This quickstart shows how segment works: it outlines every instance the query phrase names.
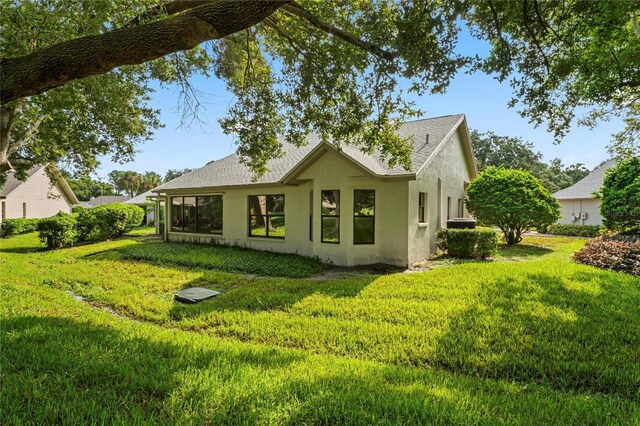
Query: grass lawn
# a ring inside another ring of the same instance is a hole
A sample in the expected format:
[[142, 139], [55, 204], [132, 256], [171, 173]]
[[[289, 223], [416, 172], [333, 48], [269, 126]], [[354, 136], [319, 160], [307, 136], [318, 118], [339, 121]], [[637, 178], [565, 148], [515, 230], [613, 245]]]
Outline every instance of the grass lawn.
[[[1, 366], [0, 413], [3, 423], [268, 424], [640, 424], [640, 278], [570, 263], [570, 256], [585, 240], [571, 238], [527, 237], [522, 248], [502, 249], [497, 261], [448, 264], [443, 259], [434, 270], [419, 273], [382, 275], [346, 274], [339, 279], [311, 280], [304, 277], [323, 271], [323, 266], [309, 259], [223, 247], [141, 241], [136, 237], [51, 251], [42, 251], [34, 233], [0, 241]], [[180, 305], [171, 299], [176, 290], [196, 285], [225, 291], [220, 297], [194, 305]]]

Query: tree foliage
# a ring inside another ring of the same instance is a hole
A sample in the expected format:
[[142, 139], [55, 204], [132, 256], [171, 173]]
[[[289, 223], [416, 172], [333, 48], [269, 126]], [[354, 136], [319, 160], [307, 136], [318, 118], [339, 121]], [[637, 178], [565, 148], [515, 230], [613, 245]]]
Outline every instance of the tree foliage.
[[80, 173], [71, 173], [64, 170], [60, 170], [63, 176], [78, 199], [80, 201], [88, 201], [92, 198], [102, 196], [117, 195], [115, 188], [109, 183], [93, 179], [88, 175]]
[[164, 182], [167, 182], [177, 178], [183, 175], [192, 171], [192, 169], [188, 168], [184, 168], [186, 169], [169, 169], [165, 174], [164, 178]]
[[603, 224], [609, 229], [619, 233], [640, 235], [640, 157], [635, 157], [621, 162], [615, 167], [608, 170], [604, 179], [601, 196], [600, 212], [603, 218]]
[[502, 231], [507, 244], [512, 245], [519, 243], [522, 239], [523, 232], [534, 228], [547, 226], [555, 222], [560, 216], [560, 206], [558, 202], [540, 182], [534, 175], [527, 171], [501, 168], [490, 166], [485, 171], [480, 173], [477, 179], [469, 185], [466, 202], [468, 211], [479, 221], [485, 225], [496, 226]]
[[[640, 123], [640, 63], [637, 1], [588, 1], [525, 0], [505, 2], [488, 0], [480, 2], [431, 0], [401, 1], [319, 1], [268, 0], [254, 1], [210, 0], [196, 1], [118, 0], [107, 2], [58, 0], [0, 1], [3, 33], [0, 43], [2, 143], [0, 149], [0, 172], [38, 162], [72, 161], [86, 170], [96, 167], [98, 155], [110, 154], [120, 160], [131, 159], [135, 145], [147, 139], [158, 125], [157, 113], [147, 106], [151, 80], [180, 84], [187, 113], [199, 110], [188, 77], [196, 71], [222, 79], [236, 99], [220, 122], [225, 132], [236, 134], [240, 156], [257, 174], [266, 171], [268, 159], [282, 155], [280, 135], [293, 144], [301, 144], [308, 132], [317, 132], [323, 139], [358, 145], [365, 152], [379, 151], [391, 164], [410, 165], [409, 144], [394, 132], [401, 121], [419, 114], [400, 87], [420, 95], [444, 92], [458, 70], [487, 72], [511, 84], [515, 92], [510, 105], [519, 105], [521, 113], [535, 124], [545, 124], [560, 139], [576, 120], [588, 126], [617, 115], [625, 118], [628, 130], [618, 135], [618, 147], [632, 153], [637, 148]], [[463, 54], [457, 48], [461, 24], [467, 26], [473, 37], [490, 42], [489, 55]], [[576, 116], [576, 111], [587, 111], [583, 117]]]
[[552, 193], [572, 185], [589, 174], [589, 170], [580, 163], [564, 166], [560, 158], [553, 159], [549, 164], [542, 162], [542, 153], [533, 151], [533, 143], [525, 141], [518, 137], [500, 136], [492, 132], [481, 133], [476, 130], [470, 131], [470, 137], [475, 157], [477, 161], [478, 170], [482, 171], [490, 166], [509, 168], [529, 171], [540, 180], [545, 187]]

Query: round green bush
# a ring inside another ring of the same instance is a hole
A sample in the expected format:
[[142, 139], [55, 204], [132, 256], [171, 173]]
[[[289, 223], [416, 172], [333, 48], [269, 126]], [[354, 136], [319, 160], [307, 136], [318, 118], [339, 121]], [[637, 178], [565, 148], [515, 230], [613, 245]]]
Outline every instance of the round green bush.
[[1, 228], [1, 232], [3, 237], [8, 237], [27, 233], [36, 231], [40, 219], [36, 218], [29, 219], [21, 218], [7, 218], [2, 221]]
[[469, 186], [467, 193], [467, 209], [482, 225], [498, 227], [504, 235], [505, 241], [510, 245], [519, 243], [522, 239], [522, 235], [525, 231], [535, 228], [539, 228], [554, 223], [560, 216], [560, 204], [549, 192], [534, 175], [527, 171], [490, 167], [483, 172]]
[[640, 235], [640, 157], [635, 157], [623, 161], [613, 168], [607, 171], [603, 184], [602, 191], [602, 198], [600, 206], [600, 212], [603, 218], [603, 225], [609, 229], [617, 233], [633, 235]]
[[117, 203], [111, 203], [83, 210], [78, 213], [77, 224], [78, 238], [82, 241], [101, 241], [119, 237], [130, 231], [132, 228], [141, 224], [144, 218], [144, 211], [139, 207], [131, 204]]
[[60, 212], [54, 216], [40, 220], [37, 227], [39, 239], [46, 244], [48, 248], [56, 248], [73, 244], [76, 239], [76, 219], [68, 213]]

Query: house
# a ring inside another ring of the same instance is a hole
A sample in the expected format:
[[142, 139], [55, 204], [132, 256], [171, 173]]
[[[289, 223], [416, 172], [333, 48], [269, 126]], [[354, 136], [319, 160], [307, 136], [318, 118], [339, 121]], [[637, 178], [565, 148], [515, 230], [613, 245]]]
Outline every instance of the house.
[[128, 196], [118, 195], [112, 195], [114, 196], [108, 195], [110, 196], [105, 196], [91, 197], [89, 201], [83, 202], [80, 205], [87, 208], [95, 207], [95, 206], [112, 203], [122, 203], [127, 201], [132, 198]]
[[[60, 211], [71, 213], [72, 205], [78, 203], [77, 198], [63, 177], [58, 174], [55, 184], [47, 175], [44, 164], [34, 167], [27, 171], [26, 180], [22, 181], [17, 178], [13, 172], [9, 172], [6, 183], [0, 190], [1, 218], [40, 218], [53, 216]], [[56, 174], [57, 170], [53, 169]]]
[[148, 226], [154, 225], [155, 221], [155, 202], [152, 200], [155, 198], [155, 194], [150, 190], [145, 192], [123, 202], [126, 204], [131, 204], [136, 205], [140, 207], [145, 211], [145, 215], [142, 223]]
[[407, 122], [400, 127], [399, 134], [410, 139], [413, 149], [411, 170], [390, 166], [376, 154], [366, 154], [351, 145], [337, 146], [311, 135], [306, 146], [297, 147], [283, 142], [284, 157], [268, 162], [269, 171], [254, 182], [251, 170], [241, 163], [238, 154], [233, 154], [177, 178], [154, 189], [158, 195], [158, 208], [166, 211], [166, 228], [163, 233], [166, 240], [209, 242], [250, 247], [255, 249], [294, 253], [312, 256], [344, 266], [379, 263], [406, 266], [420, 260], [436, 250], [435, 231], [446, 224], [447, 219], [466, 215], [464, 204], [465, 189], [477, 173], [464, 114], [441, 117]]
[[593, 194], [599, 191], [603, 184], [605, 175], [608, 170], [616, 166], [617, 161], [612, 159], [601, 164], [597, 167], [588, 175], [571, 186], [552, 194], [561, 203], [561, 219], [556, 223], [565, 224], [588, 225], [602, 225], [602, 218], [599, 211], [600, 205], [600, 200], [595, 198]]

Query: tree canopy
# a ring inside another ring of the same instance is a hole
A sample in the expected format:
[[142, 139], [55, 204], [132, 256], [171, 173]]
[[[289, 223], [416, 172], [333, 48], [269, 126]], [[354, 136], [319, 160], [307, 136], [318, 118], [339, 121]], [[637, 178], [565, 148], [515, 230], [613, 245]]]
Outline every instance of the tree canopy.
[[613, 168], [607, 171], [603, 184], [600, 196], [601, 196], [600, 212], [603, 218], [603, 224], [609, 229], [619, 233], [636, 235], [640, 235], [640, 156], [623, 161]]
[[[131, 159], [136, 145], [148, 139], [159, 125], [156, 112], [148, 106], [150, 80], [180, 84], [187, 113], [199, 108], [188, 79], [195, 72], [224, 80], [236, 99], [220, 122], [225, 132], [236, 134], [239, 154], [257, 173], [265, 172], [268, 159], [281, 155], [279, 135], [295, 144], [303, 143], [305, 135], [314, 130], [324, 139], [357, 145], [366, 152], [378, 151], [392, 164], [410, 165], [409, 144], [394, 132], [400, 122], [419, 114], [400, 88], [400, 82], [409, 81], [408, 90], [418, 94], [443, 93], [458, 70], [487, 72], [514, 87], [513, 104], [535, 124], [544, 124], [560, 139], [575, 120], [587, 125], [618, 115], [625, 118], [628, 128], [618, 136], [617, 146], [629, 153], [635, 152], [640, 138], [640, 73], [638, 3], [634, 0], [597, 2], [541, 0], [499, 1], [391, 0], [370, 1], [220, 0], [116, 0], [108, 2], [65, 0], [0, 1], [3, 32], [0, 38], [0, 173], [38, 163], [66, 160], [84, 169], [95, 169], [99, 155], [112, 155], [118, 160]], [[474, 37], [490, 42], [491, 50], [487, 56], [461, 54], [457, 48], [462, 24]]]
[[543, 185], [552, 193], [572, 185], [589, 174], [589, 170], [580, 163], [565, 166], [559, 158], [554, 159], [548, 164], [542, 161], [542, 153], [533, 151], [533, 144], [518, 137], [500, 136], [492, 132], [481, 133], [474, 129], [470, 134], [471, 142], [479, 171], [483, 171], [489, 166], [503, 167], [529, 171], [540, 180]]

